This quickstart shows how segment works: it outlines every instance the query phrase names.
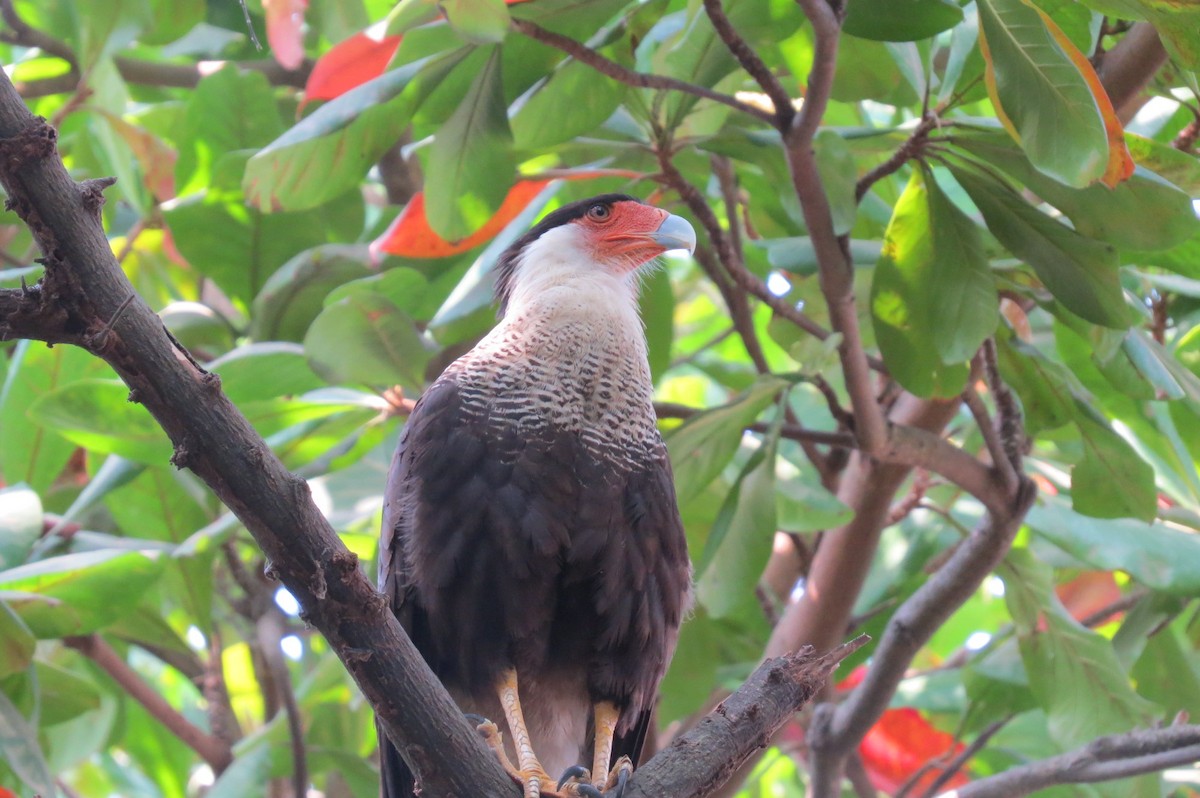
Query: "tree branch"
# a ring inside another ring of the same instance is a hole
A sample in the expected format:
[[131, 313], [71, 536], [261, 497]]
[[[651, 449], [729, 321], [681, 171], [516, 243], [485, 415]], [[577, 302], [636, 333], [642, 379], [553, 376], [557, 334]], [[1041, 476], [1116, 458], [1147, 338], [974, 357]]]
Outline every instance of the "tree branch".
[[674, 78], [637, 72], [629, 69], [607, 58], [596, 51], [577, 41], [545, 29], [528, 20], [514, 18], [511, 24], [513, 29], [520, 33], [561, 51], [588, 65], [599, 72], [620, 82], [634, 87], [673, 90], [718, 102], [754, 117], [773, 126], [776, 120], [775, 116], [752, 105], [741, 101], [732, 96]]
[[846, 386], [855, 416], [855, 433], [863, 450], [874, 455], [884, 447], [887, 434], [883, 413], [877, 402], [870, 375], [870, 367], [863, 343], [855, 305], [853, 266], [844, 245], [834, 232], [831, 207], [819, 175], [812, 143], [830, 98], [835, 69], [840, 23], [828, 0], [798, 0], [813, 28], [814, 60], [803, 105], [793, 127], [783, 138], [793, 186], [801, 207], [817, 260], [820, 283], [834, 330], [842, 335], [838, 348]]
[[233, 761], [232, 749], [221, 740], [204, 732], [186, 719], [152, 688], [97, 634], [80, 637], [68, 637], [63, 639], [64, 644], [78, 651], [92, 660], [99, 666], [153, 717], [182, 742], [198, 754], [218, 774], [225, 770]]
[[303, 617], [324, 634], [381, 718], [388, 733], [432, 794], [515, 794], [515, 788], [425, 664], [386, 603], [362, 573], [356, 557], [348, 551], [313, 503], [306, 483], [289, 472], [220, 390], [218, 378], [202, 370], [168, 335], [157, 315], [136, 295], [113, 256], [100, 222], [103, 181], [76, 185], [55, 154], [55, 132], [27, 111], [6, 75], [0, 78], [0, 180], [9, 195], [9, 205], [29, 226], [45, 258], [46, 271], [39, 291], [16, 297], [6, 291], [3, 309], [20, 311], [2, 316], [4, 333], [31, 337], [50, 331], [45, 339], [79, 345], [108, 361], [131, 389], [131, 399], [144, 403], [175, 444], [174, 464], [194, 470], [241, 520], [270, 559], [271, 568], [301, 604]]
[[725, 13], [721, 0], [704, 0], [705, 10], [714, 28], [730, 52], [772, 101], [775, 111], [774, 127], [785, 133], [790, 127], [795, 116], [791, 97], [774, 74], [770, 71], [754, 49], [750, 47], [733, 26]]
[[1022, 476], [1019, 489], [1003, 513], [992, 511], [970, 537], [955, 549], [947, 563], [927, 580], [892, 616], [879, 642], [864, 680], [841, 705], [824, 704], [817, 708], [808, 738], [811, 753], [812, 795], [820, 798], [839, 794], [838, 786], [845, 759], [885, 710], [914, 656], [951, 614], [967, 600], [1005, 555], [1037, 491], [1032, 481]]
[[952, 791], [940, 794], [940, 798], [1019, 798], [1040, 789], [1056, 785], [1100, 782], [1160, 771], [1170, 767], [1193, 764], [1200, 759], [1200, 725], [1181, 725], [1159, 729], [1137, 730], [1122, 734], [1101, 737], [1074, 751], [1027, 764], [966, 784]]
[[712, 794], [754, 753], [764, 748], [776, 731], [821, 689], [837, 664], [867, 642], [868, 638], [861, 636], [822, 656], [817, 656], [811, 646], [790, 654], [764, 662], [739, 689], [722, 702], [687, 733], [677, 738], [657, 756], [636, 771], [623, 798], [701, 798]]

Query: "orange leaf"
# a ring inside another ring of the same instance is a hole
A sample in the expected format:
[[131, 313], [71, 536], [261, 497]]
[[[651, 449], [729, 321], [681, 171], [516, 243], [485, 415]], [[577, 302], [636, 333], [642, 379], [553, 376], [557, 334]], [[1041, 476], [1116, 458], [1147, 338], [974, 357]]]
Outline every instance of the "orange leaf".
[[304, 16], [309, 0], [262, 0], [265, 13], [268, 43], [277, 62], [286, 69], [291, 70], [297, 69], [304, 60], [303, 35]]
[[[1080, 574], [1074, 578], [1056, 587], [1056, 594], [1064, 606], [1078, 622], [1089, 616], [1121, 599], [1122, 595], [1112, 573], [1108, 571], [1089, 571]], [[1116, 620], [1119, 616], [1115, 615], [1108, 620]]]
[[1030, 0], [1022, 0], [1025, 4], [1037, 11], [1048, 31], [1085, 80], [1094, 98], [1103, 120], [1109, 145], [1109, 161], [1100, 182], [1111, 188], [1128, 179], [1134, 173], [1135, 163], [1125, 143], [1123, 126], [1117, 115], [1110, 99], [1091, 63], [1075, 46], [1048, 14]]
[[376, 26], [354, 35], [334, 46], [317, 60], [305, 86], [305, 103], [315, 100], [331, 100], [384, 73], [399, 45], [402, 36], [383, 36], [372, 33], [377, 27], [382, 33], [382, 26]]
[[371, 244], [372, 256], [376, 258], [382, 253], [411, 258], [442, 258], [465, 252], [493, 238], [527, 206], [550, 181], [546, 180], [518, 181], [511, 189], [497, 212], [478, 230], [466, 238], [448, 243], [433, 231], [426, 218], [423, 192], [417, 193], [383, 235]]

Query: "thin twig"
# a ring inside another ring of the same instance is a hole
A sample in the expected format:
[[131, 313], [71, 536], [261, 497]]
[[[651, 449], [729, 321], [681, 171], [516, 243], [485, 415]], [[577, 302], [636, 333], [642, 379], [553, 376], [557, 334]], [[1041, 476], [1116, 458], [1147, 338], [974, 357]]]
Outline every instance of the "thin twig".
[[758, 55], [741, 36], [734, 27], [725, 12], [720, 0], [704, 0], [705, 10], [716, 31], [728, 49], [772, 101], [776, 118], [773, 125], [782, 132], [786, 132], [794, 119], [795, 113], [790, 95]]
[[[780, 427], [780, 437], [797, 441], [808, 441], [820, 444], [843, 447], [854, 446], [853, 435], [841, 432], [827, 432], [808, 429], [797, 424], [785, 424]], [[656, 402], [654, 406], [658, 418], [672, 418], [687, 419], [704, 412], [705, 408], [698, 408], [676, 403]], [[755, 423], [745, 426], [746, 430], [767, 435], [771, 431], [772, 425], [764, 423]]]
[[577, 41], [548, 30], [528, 20], [514, 18], [511, 23], [512, 28], [522, 34], [564, 52], [601, 73], [618, 81], [634, 87], [677, 91], [721, 103], [772, 125], [777, 121], [773, 115], [731, 96], [708, 88], [670, 77], [641, 73], [627, 68], [607, 58], [596, 51]]
[[220, 773], [233, 762], [232, 750], [222, 741], [198, 728], [177, 711], [158, 693], [151, 687], [97, 634], [79, 637], [67, 637], [63, 639], [64, 644], [75, 649], [92, 660], [116, 682], [153, 717], [182, 742], [198, 754], [215, 772]]
[[1011, 714], [990, 724], [967, 746], [943, 766], [938, 763], [928, 763], [911, 776], [893, 798], [905, 798], [908, 791], [918, 782], [920, 773], [927, 772], [930, 767], [941, 767], [941, 771], [923, 792], [921, 798], [931, 798], [939, 789], [950, 781], [967, 763], [974, 756], [990, 742], [991, 738], [1014, 718], [1016, 714]]
[[973, 387], [967, 386], [962, 395], [965, 403], [970, 411], [985, 442], [995, 468], [1006, 485], [1016, 485], [1017, 475], [997, 430], [982, 399]]
[[982, 351], [985, 376], [995, 404], [999, 418], [999, 432], [1003, 448], [1014, 472], [1021, 473], [1024, 449], [1026, 443], [1020, 407], [1016, 399], [1000, 375], [996, 346], [994, 338], [989, 338], [983, 343]]
[[937, 125], [937, 116], [926, 115], [902, 145], [886, 160], [870, 170], [856, 182], [855, 199], [860, 202], [873, 185], [880, 180], [896, 172], [906, 163], [919, 154], [930, 132]]

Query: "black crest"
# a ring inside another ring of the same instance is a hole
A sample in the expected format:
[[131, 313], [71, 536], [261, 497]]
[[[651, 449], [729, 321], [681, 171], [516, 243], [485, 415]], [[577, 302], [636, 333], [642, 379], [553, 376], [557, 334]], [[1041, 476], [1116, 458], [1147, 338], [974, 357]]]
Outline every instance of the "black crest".
[[590, 207], [596, 204], [610, 205], [622, 201], [641, 202], [634, 197], [626, 194], [611, 193], [580, 200], [563, 206], [548, 214], [500, 255], [495, 266], [495, 297], [498, 303], [500, 316], [504, 315], [512, 292], [514, 275], [519, 258], [525, 248], [541, 237], [545, 232], [582, 217]]

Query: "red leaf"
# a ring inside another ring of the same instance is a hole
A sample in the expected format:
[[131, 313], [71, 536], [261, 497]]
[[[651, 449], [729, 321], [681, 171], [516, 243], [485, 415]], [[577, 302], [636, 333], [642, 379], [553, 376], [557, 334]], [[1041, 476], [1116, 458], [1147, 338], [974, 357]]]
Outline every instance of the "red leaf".
[[446, 242], [431, 229], [426, 216], [423, 192], [417, 193], [383, 235], [371, 244], [372, 257], [377, 258], [383, 253], [412, 258], [442, 258], [465, 252], [493, 238], [527, 206], [550, 181], [546, 180], [518, 181], [512, 188], [498, 210], [477, 232], [457, 242]]
[[[894, 792], [927, 763], [936, 760], [948, 760], [964, 750], [963, 744], [956, 742], [954, 737], [933, 727], [917, 710], [910, 708], [887, 709], [877, 722], [866, 734], [859, 748], [860, 755], [871, 782], [877, 789], [890, 794]], [[857, 687], [866, 676], [866, 666], [858, 666], [836, 686], [842, 692]], [[942, 772], [944, 768], [930, 767], [923, 773], [909, 793], [920, 794]], [[952, 776], [945, 786], [951, 788], [967, 783], [969, 778], [961, 771]]]
[[[965, 748], [951, 736], [936, 729], [927, 722], [916, 709], [909, 708], [887, 709], [876, 724], [870, 729], [860, 745], [860, 754], [868, 774], [876, 788], [889, 793], [893, 792], [921, 768], [931, 761], [952, 758]], [[913, 793], [918, 794], [942, 772], [942, 768], [934, 766], [927, 769], [917, 781]], [[961, 771], [953, 775], [945, 787], [950, 788], [964, 784], [969, 780]]]
[[383, 74], [399, 46], [402, 36], [382, 36], [383, 26], [374, 27], [354, 35], [336, 45], [318, 59], [307, 81], [305, 89], [305, 101], [333, 99], [370, 80]]
[[268, 43], [277, 62], [286, 69], [291, 70], [297, 69], [304, 60], [303, 37], [304, 14], [307, 8], [308, 0], [263, 0], [263, 5], [266, 16], [266, 26]]

